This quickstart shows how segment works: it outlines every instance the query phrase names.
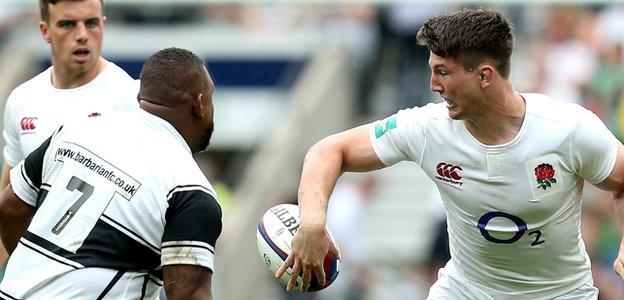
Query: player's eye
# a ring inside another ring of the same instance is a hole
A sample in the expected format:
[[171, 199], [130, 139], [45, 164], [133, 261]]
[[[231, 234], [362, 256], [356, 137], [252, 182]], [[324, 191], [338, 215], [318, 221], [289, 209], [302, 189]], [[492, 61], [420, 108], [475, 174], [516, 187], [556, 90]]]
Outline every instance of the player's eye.
[[89, 19], [91, 20], [87, 20], [86, 25], [87, 27], [91, 28], [95, 27], [99, 25], [99, 20], [97, 19]]
[[74, 26], [74, 22], [70, 21], [61, 21], [57, 23], [58, 27], [63, 28], [65, 29], [70, 28]]

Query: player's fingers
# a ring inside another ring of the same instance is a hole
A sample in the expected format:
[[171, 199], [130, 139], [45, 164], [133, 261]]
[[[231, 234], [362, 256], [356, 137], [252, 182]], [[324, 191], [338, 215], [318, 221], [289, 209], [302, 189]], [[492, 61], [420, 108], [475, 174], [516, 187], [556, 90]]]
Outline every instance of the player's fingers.
[[618, 257], [615, 261], [613, 267], [616, 274], [623, 278], [624, 278], [624, 266], [620, 258]]
[[288, 282], [286, 290], [289, 292], [291, 292], [294, 288], [296, 286], [297, 280], [298, 279], [301, 268], [301, 266], [300, 264], [296, 259], [292, 268], [291, 275], [289, 282]]
[[336, 258], [340, 259], [340, 250], [336, 244], [334, 243], [330, 243], [330, 245], [329, 252], [333, 254]]
[[323, 264], [319, 265], [321, 266], [314, 267], [314, 272], [317, 278], [317, 280], [320, 286], [324, 286], [325, 284], [325, 273], [323, 268]]
[[310, 285], [311, 277], [311, 269], [309, 268], [305, 268], [304, 266], [303, 270], [302, 279], [302, 283], [301, 290], [302, 292], [306, 292], [308, 289]]
[[280, 278], [285, 272], [287, 269], [287, 268], [291, 266], [294, 259], [295, 258], [291, 255], [290, 254], [287, 258], [277, 271], [276, 270], [275, 276], [276, 278]]

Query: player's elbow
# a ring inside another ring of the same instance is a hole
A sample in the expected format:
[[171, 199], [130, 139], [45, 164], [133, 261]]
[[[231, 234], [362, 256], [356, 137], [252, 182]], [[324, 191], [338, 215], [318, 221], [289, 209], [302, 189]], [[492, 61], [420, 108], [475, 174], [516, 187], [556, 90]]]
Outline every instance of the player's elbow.
[[304, 165], [309, 164], [316, 165], [322, 162], [335, 164], [339, 164], [344, 171], [343, 161], [344, 156], [344, 152], [340, 142], [335, 135], [326, 137], [314, 144], [308, 151], [304, 159]]

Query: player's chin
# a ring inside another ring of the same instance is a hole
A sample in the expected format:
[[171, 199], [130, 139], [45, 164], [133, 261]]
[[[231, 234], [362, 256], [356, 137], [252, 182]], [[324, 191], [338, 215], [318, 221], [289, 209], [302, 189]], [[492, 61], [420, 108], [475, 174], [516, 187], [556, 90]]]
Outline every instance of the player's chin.
[[451, 119], [458, 120], [462, 119], [462, 115], [463, 115], [461, 110], [456, 107], [450, 107], [448, 111], [449, 116]]

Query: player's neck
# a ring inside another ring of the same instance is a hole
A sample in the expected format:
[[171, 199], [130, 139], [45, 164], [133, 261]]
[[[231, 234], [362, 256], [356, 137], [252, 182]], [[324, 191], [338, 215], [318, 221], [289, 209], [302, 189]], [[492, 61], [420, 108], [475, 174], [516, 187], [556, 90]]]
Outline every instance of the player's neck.
[[70, 89], [82, 86], [94, 80], [104, 69], [109, 62], [101, 56], [94, 66], [82, 72], [72, 70], [59, 64], [53, 64], [51, 80], [53, 86], [58, 89]]
[[524, 98], [518, 93], [512, 89], [494, 96], [489, 102], [491, 104], [485, 109], [480, 110], [474, 117], [464, 120], [467, 129], [477, 140], [486, 145], [499, 145], [510, 141], [517, 135], [521, 128], [525, 118], [526, 106]]

